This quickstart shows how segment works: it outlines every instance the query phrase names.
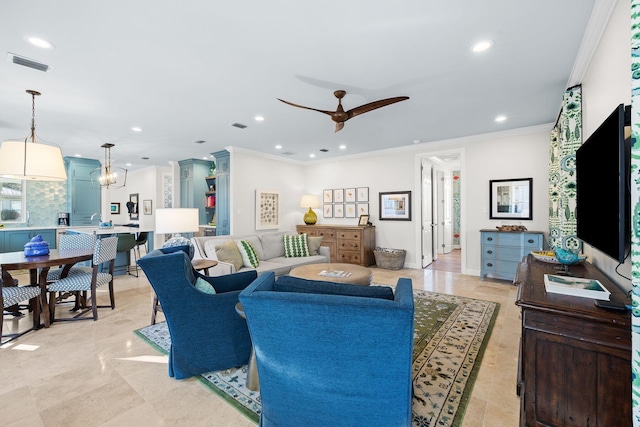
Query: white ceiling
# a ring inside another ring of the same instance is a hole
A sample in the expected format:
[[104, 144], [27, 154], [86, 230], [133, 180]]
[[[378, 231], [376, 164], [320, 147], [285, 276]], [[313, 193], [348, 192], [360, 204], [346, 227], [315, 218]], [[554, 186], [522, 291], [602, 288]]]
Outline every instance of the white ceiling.
[[[396, 2], [362, 0], [309, 2], [290, 0], [217, 2], [202, 0], [1, 0], [0, 5], [0, 59], [12, 52], [52, 66], [47, 74], [2, 60], [0, 64], [0, 140], [27, 137], [31, 119], [31, 97], [24, 90], [33, 89], [43, 93], [36, 100], [36, 130], [39, 140], [60, 145], [64, 154], [103, 159], [102, 143], [113, 142], [112, 163], [132, 169], [190, 158], [200, 158], [225, 147], [235, 146], [300, 161], [318, 160], [382, 149], [550, 123], [557, 118], [563, 91], [568, 84], [596, 0], [470, 0], [454, 1], [410, 0]], [[320, 109], [333, 110], [338, 106], [333, 90], [346, 89], [345, 110], [382, 98], [408, 95], [410, 99], [350, 119], [341, 132], [334, 133], [334, 123], [324, 114], [283, 104], [277, 98]], [[36, 48], [23, 39], [32, 34], [47, 39], [56, 46], [50, 50]], [[481, 55], [470, 52], [471, 45], [481, 39], [492, 39], [494, 47]], [[493, 121], [498, 114], [509, 117], [502, 124]], [[229, 125], [235, 121], [249, 126], [242, 130]], [[256, 123], [255, 115], [262, 115], [266, 120]], [[144, 131], [132, 132], [133, 125]]]

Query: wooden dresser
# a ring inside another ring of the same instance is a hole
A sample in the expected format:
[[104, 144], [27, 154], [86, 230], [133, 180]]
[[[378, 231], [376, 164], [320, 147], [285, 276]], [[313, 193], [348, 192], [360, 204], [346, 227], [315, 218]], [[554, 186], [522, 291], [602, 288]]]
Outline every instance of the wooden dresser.
[[[631, 414], [631, 312], [611, 311], [595, 307], [593, 299], [549, 293], [545, 292], [544, 273], [556, 273], [552, 264], [541, 262], [529, 254], [519, 266], [515, 281], [518, 286], [516, 301], [522, 312], [522, 329], [517, 390], [521, 400], [520, 426], [630, 426], [632, 421]], [[625, 294], [610, 281], [594, 266], [587, 262], [570, 267], [570, 272], [578, 277], [598, 279], [611, 293], [611, 301], [630, 303]]]
[[374, 252], [375, 246], [375, 226], [350, 226], [328, 225], [299, 225], [296, 227], [299, 234], [306, 233], [310, 236], [323, 236], [322, 245], [330, 248], [331, 257], [329, 262], [347, 263], [368, 266], [375, 264]]

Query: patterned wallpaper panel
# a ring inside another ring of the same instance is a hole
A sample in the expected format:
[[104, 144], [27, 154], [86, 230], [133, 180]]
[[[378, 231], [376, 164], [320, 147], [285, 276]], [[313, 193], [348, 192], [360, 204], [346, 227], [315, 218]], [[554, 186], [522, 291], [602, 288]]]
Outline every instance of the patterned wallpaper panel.
[[460, 201], [461, 197], [461, 174], [459, 170], [453, 172], [452, 186], [453, 192], [453, 238], [452, 242], [454, 246], [459, 247], [460, 245], [460, 236], [461, 232], [460, 227], [460, 211], [461, 205]]
[[66, 182], [28, 181], [26, 188], [26, 208], [30, 215], [29, 225], [33, 226], [53, 226], [57, 225], [58, 213], [67, 211]]

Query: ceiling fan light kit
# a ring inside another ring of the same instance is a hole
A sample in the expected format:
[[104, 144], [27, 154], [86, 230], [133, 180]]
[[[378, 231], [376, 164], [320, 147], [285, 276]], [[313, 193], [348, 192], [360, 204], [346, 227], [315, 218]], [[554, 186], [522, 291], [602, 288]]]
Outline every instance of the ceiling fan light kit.
[[403, 96], [384, 99], [365, 104], [346, 111], [345, 112], [341, 102], [341, 99], [348, 93], [343, 90], [334, 90], [334, 95], [338, 100], [338, 105], [336, 111], [330, 111], [317, 109], [296, 104], [277, 98], [279, 101], [292, 106], [319, 112], [329, 115], [332, 120], [336, 123], [335, 132], [339, 131], [343, 128], [346, 121], [358, 115], [392, 104], [409, 99], [409, 96]]

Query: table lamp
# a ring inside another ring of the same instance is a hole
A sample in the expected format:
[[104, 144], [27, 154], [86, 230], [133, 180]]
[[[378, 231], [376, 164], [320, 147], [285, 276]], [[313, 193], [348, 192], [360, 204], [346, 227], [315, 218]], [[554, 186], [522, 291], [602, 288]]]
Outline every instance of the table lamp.
[[159, 234], [173, 234], [173, 237], [166, 241], [162, 247], [165, 248], [185, 245], [189, 247], [189, 254], [192, 259], [194, 255], [194, 248], [190, 240], [180, 235], [180, 233], [191, 233], [199, 231], [199, 212], [197, 208], [162, 208], [156, 210], [156, 223], [155, 232]]
[[311, 209], [320, 207], [318, 197], [314, 195], [303, 195], [301, 199], [300, 206], [302, 208], [310, 208], [304, 215], [303, 219], [306, 225], [314, 225], [317, 220], [317, 214]]

